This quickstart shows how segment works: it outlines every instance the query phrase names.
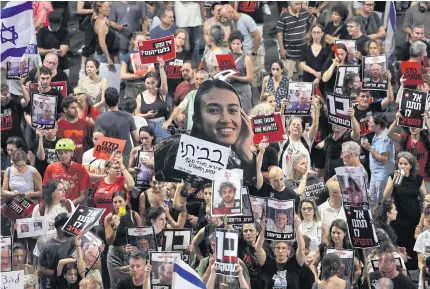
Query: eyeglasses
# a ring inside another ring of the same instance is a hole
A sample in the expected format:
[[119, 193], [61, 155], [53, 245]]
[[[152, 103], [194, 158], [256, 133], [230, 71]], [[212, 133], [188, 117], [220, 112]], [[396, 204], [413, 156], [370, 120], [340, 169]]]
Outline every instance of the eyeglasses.
[[27, 164], [19, 165], [13, 164], [14, 167], [18, 169], [24, 168], [26, 165]]
[[347, 28], [354, 28], [358, 25], [347, 25]]
[[301, 211], [306, 212], [310, 212], [314, 210], [314, 208], [312, 207], [303, 207], [302, 206]]
[[278, 251], [282, 250], [286, 250], [289, 248], [287, 247], [277, 247], [279, 246], [275, 247], [275, 250]]

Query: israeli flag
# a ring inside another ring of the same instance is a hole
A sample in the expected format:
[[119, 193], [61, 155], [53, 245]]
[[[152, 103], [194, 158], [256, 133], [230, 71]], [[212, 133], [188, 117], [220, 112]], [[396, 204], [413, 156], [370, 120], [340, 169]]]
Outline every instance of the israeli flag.
[[33, 19], [32, 2], [30, 1], [22, 2], [24, 1], [17, 2], [9, 1], [1, 11], [0, 24], [1, 22], [1, 63], [10, 62], [19, 62], [29, 58], [34, 58], [37, 54], [37, 43]]
[[174, 270], [172, 285], [172, 289], [207, 289], [197, 272], [184, 262], [178, 258], [177, 258], [174, 264]]
[[395, 60], [395, 43], [396, 21], [396, 12], [395, 5], [394, 1], [386, 1], [384, 17], [384, 26], [386, 30], [385, 45], [385, 52], [390, 63], [393, 64]]

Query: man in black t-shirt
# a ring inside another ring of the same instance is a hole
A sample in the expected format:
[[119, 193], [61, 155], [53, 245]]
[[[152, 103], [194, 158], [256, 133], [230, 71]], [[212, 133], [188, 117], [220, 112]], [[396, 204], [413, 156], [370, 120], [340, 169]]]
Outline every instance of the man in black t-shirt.
[[357, 50], [355, 53], [355, 58], [360, 59], [362, 55], [363, 56], [367, 55], [367, 53], [365, 49], [365, 45], [368, 40], [370, 40], [370, 38], [362, 33], [360, 29], [362, 24], [360, 19], [356, 17], [351, 17], [346, 23], [349, 36], [345, 39], [350, 40], [356, 40], [356, 44]]
[[285, 182], [285, 178], [283, 170], [280, 167], [274, 166], [269, 170], [269, 182], [264, 182], [261, 188], [255, 191], [254, 194], [256, 196], [268, 198], [268, 197], [273, 198], [280, 200], [298, 199], [298, 198], [295, 192], [286, 187]]
[[58, 140], [56, 136], [58, 130], [57, 126], [53, 129], [47, 130], [43, 130], [37, 129], [36, 134], [37, 138], [30, 143], [30, 149], [36, 157], [35, 160], [35, 167], [41, 175], [43, 180], [44, 173], [48, 165], [58, 161], [57, 155], [55, 151], [55, 146]]
[[405, 42], [401, 47], [398, 54], [397, 55], [397, 60], [400, 61], [405, 61], [409, 60], [410, 56], [410, 48], [412, 44], [416, 41], [420, 41], [424, 42], [427, 46], [427, 55], [430, 55], [430, 46], [428, 42], [426, 42], [425, 35], [425, 27], [422, 25], [414, 25], [412, 29], [412, 33], [410, 34], [411, 38], [410, 40]]
[[149, 289], [151, 286], [150, 281], [152, 266], [146, 263], [145, 258], [143, 252], [139, 251], [136, 251], [131, 253], [129, 260], [129, 264], [131, 275], [125, 279], [121, 280], [118, 286], [118, 289]]

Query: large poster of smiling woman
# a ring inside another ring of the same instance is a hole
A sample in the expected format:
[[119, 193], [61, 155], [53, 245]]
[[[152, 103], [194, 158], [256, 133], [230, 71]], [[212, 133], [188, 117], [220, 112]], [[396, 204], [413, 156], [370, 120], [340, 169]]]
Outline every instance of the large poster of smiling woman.
[[253, 140], [253, 134], [250, 117], [243, 110], [239, 95], [232, 85], [222, 80], [216, 79], [209, 79], [202, 83], [196, 93], [194, 104], [193, 126], [190, 135], [175, 135], [165, 139], [155, 147], [155, 178], [160, 181], [178, 182], [182, 181], [195, 184], [205, 183], [213, 179], [216, 172], [226, 169], [242, 169], [244, 185], [254, 184], [256, 180], [256, 155], [252, 152], [251, 147]]

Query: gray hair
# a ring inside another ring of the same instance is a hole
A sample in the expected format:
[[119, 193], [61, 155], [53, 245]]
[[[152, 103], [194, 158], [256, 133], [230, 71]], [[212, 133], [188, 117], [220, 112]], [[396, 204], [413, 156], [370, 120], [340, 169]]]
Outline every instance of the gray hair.
[[361, 149], [359, 144], [353, 141], [349, 141], [342, 144], [342, 152], [349, 152], [353, 154], [355, 156], [360, 156]]
[[223, 42], [225, 37], [225, 33], [223, 27], [222, 29], [221, 25], [215, 24], [216, 25], [212, 25], [210, 29], [210, 35], [213, 42], [216, 46], [221, 46]]
[[382, 278], [378, 279], [376, 286], [376, 289], [394, 289], [394, 285], [392, 281], [392, 280], [389, 279], [384, 277], [385, 278]]
[[249, 115], [252, 117], [253, 117], [257, 115], [268, 115], [272, 114], [275, 110], [272, 105], [269, 104], [265, 102], [263, 102], [254, 106], [251, 110]]
[[424, 43], [420, 41], [416, 41], [411, 45], [410, 50], [410, 57], [413, 58], [419, 57], [423, 54], [426, 55], [427, 51], [427, 45]]
[[31, 288], [31, 287], [36, 288], [38, 288], [38, 282], [35, 276], [31, 274], [28, 274], [24, 275], [24, 289]]
[[301, 151], [300, 151], [297, 153], [293, 154], [292, 161], [292, 166], [294, 167], [297, 163], [298, 162], [303, 158], [308, 158], [308, 154], [305, 153]]

